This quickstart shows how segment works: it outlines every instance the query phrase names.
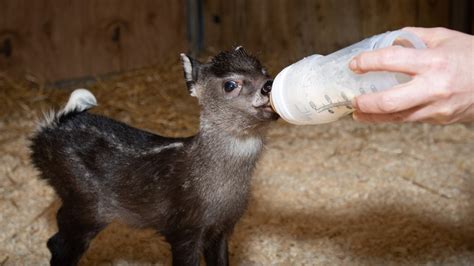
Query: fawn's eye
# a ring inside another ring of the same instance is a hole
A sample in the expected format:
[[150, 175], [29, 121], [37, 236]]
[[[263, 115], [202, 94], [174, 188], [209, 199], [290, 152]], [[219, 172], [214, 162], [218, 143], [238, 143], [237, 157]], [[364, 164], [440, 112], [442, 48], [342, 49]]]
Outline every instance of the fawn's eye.
[[226, 81], [223, 86], [226, 93], [227, 92], [231, 92], [239, 86], [237, 82], [232, 80], [230, 81]]

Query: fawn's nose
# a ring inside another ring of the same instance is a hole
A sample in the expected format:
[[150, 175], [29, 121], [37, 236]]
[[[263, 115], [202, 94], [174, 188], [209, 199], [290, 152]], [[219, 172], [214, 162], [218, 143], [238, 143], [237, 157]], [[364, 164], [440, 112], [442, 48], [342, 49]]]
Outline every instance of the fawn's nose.
[[263, 86], [261, 90], [261, 94], [267, 96], [271, 92], [273, 80], [268, 80]]

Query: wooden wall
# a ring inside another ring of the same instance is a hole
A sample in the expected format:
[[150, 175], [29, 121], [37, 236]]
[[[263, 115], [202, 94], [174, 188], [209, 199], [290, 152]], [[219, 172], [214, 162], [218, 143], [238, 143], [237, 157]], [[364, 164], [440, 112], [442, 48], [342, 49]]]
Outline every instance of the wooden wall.
[[412, 25], [428, 27], [441, 26], [450, 27], [450, 9], [453, 1], [447, 0], [303, 0], [204, 0], [205, 45], [214, 47], [218, 50], [235, 45], [242, 45], [253, 51], [257, 51], [261, 54], [282, 58], [291, 61], [313, 53], [320, 53], [325, 54], [343, 47], [369, 36], [389, 30], [393, 30]]
[[68, 79], [114, 72], [146, 66], [163, 62], [171, 57], [178, 58], [179, 52], [185, 51], [187, 47], [184, 8], [182, 1], [139, 0], [135, 1], [107, 0], [0, 0], [0, 72], [5, 71], [13, 75], [33, 74], [44, 80], [55, 80]]
[[460, 28], [474, 27], [474, 21], [465, 26], [465, 16], [472, 18], [473, 8], [472, 0], [0, 0], [0, 72], [20, 76], [30, 72], [43, 80], [49, 81], [99, 75], [162, 63], [171, 58], [177, 59], [178, 53], [204, 45], [204, 49], [215, 51], [241, 45], [264, 58], [280, 58], [279, 62], [289, 63], [309, 54], [318, 53], [327, 54], [371, 35], [411, 25], [430, 27], [437, 26]]

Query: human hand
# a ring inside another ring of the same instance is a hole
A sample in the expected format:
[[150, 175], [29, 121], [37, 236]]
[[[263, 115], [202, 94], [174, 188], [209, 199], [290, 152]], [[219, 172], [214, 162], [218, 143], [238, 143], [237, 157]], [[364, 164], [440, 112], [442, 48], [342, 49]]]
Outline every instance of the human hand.
[[356, 110], [353, 115], [355, 120], [363, 122], [427, 122], [437, 124], [474, 121], [474, 36], [443, 28], [416, 28], [410, 27], [402, 29], [420, 37], [427, 44], [427, 49], [417, 49], [393, 46], [374, 51], [361, 53], [350, 62], [349, 66], [355, 73], [363, 73], [371, 71], [385, 71], [400, 72], [413, 76], [412, 80], [408, 82], [380, 92], [366, 94], [356, 97], [353, 101], [353, 105]]

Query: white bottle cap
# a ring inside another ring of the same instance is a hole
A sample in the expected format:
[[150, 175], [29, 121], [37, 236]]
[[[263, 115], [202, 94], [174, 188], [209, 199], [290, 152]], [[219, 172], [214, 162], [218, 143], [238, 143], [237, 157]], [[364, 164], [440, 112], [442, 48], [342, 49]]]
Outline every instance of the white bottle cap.
[[292, 65], [290, 65], [280, 72], [276, 77], [273, 83], [271, 95], [270, 100], [271, 105], [274, 111], [279, 114], [281, 118], [290, 123], [299, 125], [303, 125], [302, 121], [292, 115], [297, 113], [293, 112], [293, 114], [289, 109], [289, 107], [286, 100], [289, 95], [284, 95], [289, 92], [282, 87], [286, 84], [282, 80], [285, 80], [287, 74]]

